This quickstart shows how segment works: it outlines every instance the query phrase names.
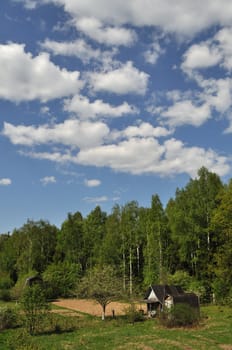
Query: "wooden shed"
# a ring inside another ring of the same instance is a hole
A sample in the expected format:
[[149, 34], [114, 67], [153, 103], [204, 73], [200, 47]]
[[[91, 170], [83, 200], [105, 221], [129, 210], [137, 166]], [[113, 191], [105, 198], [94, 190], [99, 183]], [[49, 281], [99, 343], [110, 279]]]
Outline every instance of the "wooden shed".
[[153, 316], [162, 311], [164, 307], [170, 308], [177, 304], [187, 304], [192, 307], [199, 310], [199, 299], [197, 295], [193, 293], [185, 293], [180, 286], [158, 285], [153, 285], [148, 288], [144, 300], [147, 304], [147, 309], [148, 315]]

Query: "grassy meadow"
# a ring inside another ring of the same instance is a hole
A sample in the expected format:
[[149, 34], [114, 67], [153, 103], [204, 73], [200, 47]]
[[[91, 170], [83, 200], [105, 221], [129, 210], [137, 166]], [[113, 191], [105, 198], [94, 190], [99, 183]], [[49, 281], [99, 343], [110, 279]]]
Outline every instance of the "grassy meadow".
[[142, 322], [131, 323], [124, 317], [117, 317], [116, 319], [108, 318], [104, 321], [99, 318], [75, 312], [70, 313], [63, 309], [60, 309], [64, 314], [59, 314], [59, 308], [55, 307], [55, 312], [53, 319], [53, 327], [54, 331], [45, 330], [37, 335], [29, 336], [21, 325], [15, 329], [0, 331], [0, 350], [67, 350], [101, 350], [105, 349], [130, 350], [181, 350], [209, 350], [217, 349], [232, 350], [232, 308], [213, 306], [206, 306], [201, 308], [202, 318], [199, 326], [191, 328], [172, 328], [168, 329], [160, 325], [157, 319], [148, 319]]

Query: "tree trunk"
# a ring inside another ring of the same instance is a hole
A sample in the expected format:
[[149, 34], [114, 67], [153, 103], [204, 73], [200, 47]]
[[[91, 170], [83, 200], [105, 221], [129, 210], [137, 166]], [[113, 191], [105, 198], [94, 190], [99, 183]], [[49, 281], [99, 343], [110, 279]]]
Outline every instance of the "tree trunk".
[[137, 257], [137, 271], [139, 277], [140, 269], [140, 259], [139, 246], [136, 247]]
[[161, 237], [160, 222], [159, 223], [159, 267], [160, 281], [162, 284], [163, 280], [163, 259], [162, 244]]
[[106, 306], [104, 303], [102, 306], [102, 320], [105, 320], [105, 316]]
[[123, 245], [123, 252], [122, 256], [123, 260], [123, 290], [125, 293], [126, 289], [126, 263], [125, 254], [124, 243]]
[[129, 289], [130, 295], [132, 295], [133, 289], [133, 278], [132, 263], [132, 249], [130, 246], [129, 253]]

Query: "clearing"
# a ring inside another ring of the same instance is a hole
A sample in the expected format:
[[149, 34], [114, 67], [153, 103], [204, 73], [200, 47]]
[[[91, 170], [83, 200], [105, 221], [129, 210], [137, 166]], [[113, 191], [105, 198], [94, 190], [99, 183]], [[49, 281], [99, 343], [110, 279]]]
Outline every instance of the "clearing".
[[[97, 302], [93, 300], [81, 299], [60, 299], [58, 300], [53, 302], [54, 305], [73, 310], [88, 314], [95, 316], [101, 316], [102, 314], [102, 307]], [[114, 312], [115, 316], [119, 315], [123, 315], [125, 314], [125, 310], [129, 305], [128, 303], [116, 302], [112, 302], [106, 306], [106, 316], [112, 316], [113, 312], [114, 309]], [[137, 308], [140, 309], [144, 310], [145, 313], [146, 311], [146, 304], [142, 303], [137, 303]]]

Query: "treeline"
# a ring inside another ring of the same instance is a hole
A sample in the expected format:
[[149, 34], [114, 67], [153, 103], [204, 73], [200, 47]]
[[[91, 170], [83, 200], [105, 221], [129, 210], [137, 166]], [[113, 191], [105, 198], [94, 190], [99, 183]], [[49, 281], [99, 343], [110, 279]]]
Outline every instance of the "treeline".
[[210, 301], [214, 298], [219, 301], [232, 299], [232, 180], [227, 184], [223, 184], [218, 176], [205, 168], [201, 168], [198, 173], [198, 177], [190, 180], [184, 188], [176, 190], [175, 198], [170, 199], [164, 210], [158, 195], [152, 195], [151, 204], [148, 208], [140, 207], [136, 201], [131, 201], [123, 206], [115, 205], [109, 215], [98, 206], [84, 218], [80, 212], [68, 214], [60, 229], [46, 221], [29, 221], [20, 228], [15, 230], [10, 234], [0, 234], [0, 298], [18, 298], [28, 276], [40, 275], [47, 284], [47, 289], [50, 297], [68, 296], [74, 293], [79, 280], [90, 270], [97, 266], [110, 266], [115, 268], [121, 280], [123, 290], [131, 294], [145, 290], [150, 284], [161, 283], [170, 283], [179, 284], [186, 289], [197, 292], [201, 297], [203, 301]]

